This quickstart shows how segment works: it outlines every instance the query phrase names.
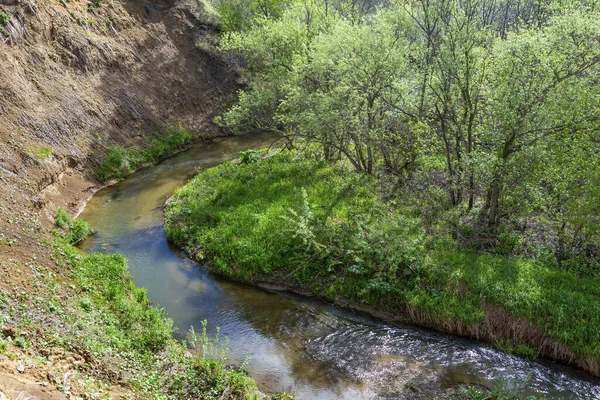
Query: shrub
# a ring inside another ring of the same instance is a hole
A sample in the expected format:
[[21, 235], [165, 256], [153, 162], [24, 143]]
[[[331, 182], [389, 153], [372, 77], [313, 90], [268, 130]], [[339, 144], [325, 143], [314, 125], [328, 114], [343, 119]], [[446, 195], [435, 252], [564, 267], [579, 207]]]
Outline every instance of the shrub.
[[72, 220], [71, 219], [69, 215], [63, 210], [59, 208], [56, 212], [55, 223], [57, 227], [61, 228], [65, 228], [69, 226]]
[[71, 245], [75, 245], [81, 242], [88, 236], [93, 233], [93, 229], [89, 225], [87, 222], [80, 220], [74, 220], [63, 210], [59, 208], [56, 213], [55, 219], [55, 223], [57, 227], [67, 230], [66, 235], [62, 235]]
[[74, 220], [71, 225], [68, 237], [69, 242], [73, 245], [77, 245], [82, 241], [88, 236], [93, 233], [93, 231], [87, 222], [80, 220]]

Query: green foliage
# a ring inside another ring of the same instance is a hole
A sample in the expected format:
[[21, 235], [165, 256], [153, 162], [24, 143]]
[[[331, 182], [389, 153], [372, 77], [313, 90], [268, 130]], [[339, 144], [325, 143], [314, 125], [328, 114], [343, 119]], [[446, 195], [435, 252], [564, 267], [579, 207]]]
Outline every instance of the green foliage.
[[93, 304], [89, 297], [82, 297], [80, 301], [80, 305], [83, 310], [87, 312], [89, 312], [92, 310], [93, 306]]
[[194, 242], [194, 253], [200, 251], [211, 258], [220, 273], [248, 278], [254, 275], [282, 271], [293, 279], [301, 282], [334, 277], [349, 268], [358, 272], [362, 285], [356, 284], [355, 290], [368, 298], [385, 294], [389, 289], [385, 282], [386, 277], [402, 276], [404, 280], [417, 279], [421, 266], [421, 249], [416, 238], [420, 235], [418, 222], [407, 218], [398, 218], [379, 204], [374, 193], [374, 182], [370, 177], [350, 174], [342, 169], [326, 163], [314, 164], [307, 160], [294, 159], [291, 154], [281, 154], [250, 165], [228, 163], [199, 175], [189, 186], [176, 192], [167, 210], [167, 234], [171, 240]]
[[69, 244], [73, 245], [77, 245], [82, 241], [88, 236], [93, 233], [93, 229], [89, 225], [87, 222], [80, 220], [74, 220], [63, 210], [59, 208], [56, 213], [55, 221], [56, 227], [62, 228], [66, 230], [66, 235], [63, 236]]
[[[145, 289], [135, 287], [128, 270], [126, 259], [119, 255], [90, 254], [84, 255], [64, 240], [55, 242], [57, 260], [65, 265], [65, 272], [75, 281], [69, 285], [78, 294], [73, 297], [72, 308], [66, 303], [67, 316], [62, 311], [56, 315], [66, 325], [73, 328], [52, 338], [53, 345], [63, 346], [67, 348], [84, 349], [95, 357], [109, 356], [117, 368], [129, 371], [131, 375], [129, 382], [135, 398], [172, 399], [191, 398], [214, 399], [246, 399], [256, 397], [257, 390], [255, 382], [244, 373], [224, 367], [228, 341], [220, 343], [218, 338], [207, 338], [205, 326], [199, 338], [192, 330], [191, 346], [198, 355], [191, 355], [184, 343], [179, 343], [172, 338], [172, 321], [166, 317], [163, 310], [151, 304], [147, 297]], [[29, 344], [18, 336], [13, 342], [25, 348]], [[54, 282], [53, 286], [60, 287], [63, 283]]]
[[216, 336], [213, 340], [207, 336], [207, 320], [203, 320], [201, 334], [197, 335], [192, 326], [190, 333], [191, 339], [188, 345], [200, 356], [193, 359], [193, 368], [188, 370], [186, 375], [178, 376], [170, 386], [169, 391], [180, 398], [220, 399], [223, 392], [229, 392], [233, 398], [250, 398], [254, 389], [254, 382], [242, 370], [226, 369], [224, 365], [227, 351], [227, 341], [220, 343], [219, 331], [218, 327]]
[[[450, 238], [433, 238], [426, 235], [410, 207], [403, 208], [382, 202], [377, 193], [376, 182], [371, 176], [354, 174], [336, 164], [311, 161], [285, 152], [251, 164], [228, 163], [202, 172], [185, 187], [177, 191], [166, 209], [167, 236], [199, 258], [206, 258], [219, 273], [250, 281], [261, 278], [279, 279], [285, 284], [311, 290], [333, 299], [339, 296], [357, 303], [367, 303], [395, 312], [413, 310], [435, 321], [459, 321], [467, 325], [481, 323], [490, 305], [498, 305], [510, 315], [523, 318], [583, 356], [600, 357], [600, 278], [578, 276], [571, 272], [557, 269], [553, 260], [541, 255], [537, 258], [511, 257], [471, 252]], [[537, 354], [537, 350], [523, 344], [504, 342], [511, 352], [532, 357]]]
[[202, 3], [204, 11], [208, 13], [215, 12], [221, 27], [221, 31], [225, 34], [242, 31], [247, 29], [255, 23], [263, 18], [276, 18], [282, 15], [284, 8], [292, 2], [288, 0], [216, 0], [210, 1], [206, 0]]
[[247, 151], [243, 151], [239, 153], [241, 163], [246, 164], [252, 163], [258, 161], [260, 158], [261, 154], [259, 151], [255, 150], [249, 150]]
[[158, 137], [154, 138], [142, 149], [126, 149], [120, 146], [114, 146], [109, 148], [106, 156], [97, 169], [96, 173], [99, 179], [104, 182], [113, 179], [121, 179], [131, 172], [147, 163], [157, 163], [168, 157], [188, 143], [195, 137], [185, 130], [173, 130], [161, 133]]
[[69, 242], [74, 246], [82, 241], [88, 236], [93, 233], [93, 231], [87, 222], [80, 220], [74, 220], [71, 225], [68, 237]]
[[12, 15], [8, 12], [0, 12], [0, 26], [3, 28], [5, 28], [8, 24], [10, 20], [11, 16]]
[[147, 148], [143, 152], [142, 159], [146, 162], [157, 163], [171, 155], [177, 150], [182, 148], [182, 146], [191, 141], [193, 137], [190, 133], [184, 130], [176, 130], [174, 131], [166, 132], [159, 138], [152, 140]]
[[28, 154], [40, 160], [45, 160], [49, 158], [53, 153], [53, 151], [51, 147], [47, 146], [42, 146], [44, 147], [31, 147], [27, 149]]
[[113, 147], [109, 148], [106, 156], [104, 160], [97, 169], [97, 173], [101, 181], [106, 181], [112, 179], [122, 178], [129, 168], [129, 166], [126, 162], [126, 150], [118, 145]]
[[502, 340], [497, 344], [499, 348], [508, 353], [516, 355], [522, 357], [528, 358], [534, 360], [538, 358], [538, 353], [537, 349], [533, 348], [533, 347], [521, 344], [516, 344], [508, 340]]
[[60, 228], [64, 228], [69, 226], [70, 225], [72, 221], [69, 215], [63, 210], [59, 208], [56, 212], [55, 223], [56, 226]]
[[385, 174], [390, 186], [396, 183], [412, 193], [411, 200], [422, 205], [420, 215], [427, 227], [471, 240], [473, 248], [492, 241], [500, 245], [485, 248], [504, 254], [533, 254], [540, 248], [550, 248], [561, 266], [580, 256], [596, 258], [600, 252], [599, 167], [600, 89], [596, 83], [600, 78], [600, 10], [588, 1], [567, 2], [501, 1], [497, 7], [488, 2], [452, 0], [401, 2], [365, 12], [348, 12], [356, 2], [287, 4], [279, 15], [268, 14], [245, 27], [224, 35], [220, 48], [241, 53], [247, 60], [242, 74], [249, 81], [236, 102], [216, 121], [236, 134], [267, 129], [285, 134], [291, 146], [305, 147], [314, 159], [341, 160], [362, 173]]
[[14, 345], [23, 349], [27, 349], [27, 348], [29, 345], [28, 341], [22, 336], [16, 336], [12, 341]]
[[96, 301], [100, 302], [102, 308], [108, 308], [117, 318], [124, 333], [128, 340], [124, 340], [123, 345], [125, 349], [129, 345], [141, 350], [155, 351], [164, 347], [172, 333], [172, 321], [165, 318], [162, 310], [150, 305], [146, 297], [144, 289], [135, 288], [131, 280], [125, 259], [119, 255], [112, 255], [90, 254], [81, 260], [79, 269], [76, 273], [77, 280], [80, 286], [89, 292], [91, 296], [98, 296]]

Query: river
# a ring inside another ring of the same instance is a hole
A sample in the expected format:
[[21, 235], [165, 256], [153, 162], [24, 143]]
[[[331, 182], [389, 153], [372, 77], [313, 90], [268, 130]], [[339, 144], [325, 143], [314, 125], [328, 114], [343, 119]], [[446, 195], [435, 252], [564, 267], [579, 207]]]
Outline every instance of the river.
[[549, 362], [534, 362], [502, 353], [483, 343], [414, 327], [391, 325], [361, 314], [322, 302], [287, 294], [273, 293], [218, 278], [168, 244], [164, 233], [162, 208], [165, 200], [198, 171], [236, 157], [239, 151], [267, 146], [274, 140], [268, 135], [248, 137], [219, 138], [210, 143], [200, 144], [157, 165], [140, 170], [118, 184], [102, 189], [93, 196], [80, 216], [90, 224], [97, 232], [82, 244], [83, 250], [89, 252], [120, 253], [127, 257], [135, 285], [147, 287], [149, 299], [165, 308], [179, 330], [178, 336], [183, 339], [191, 326], [200, 332], [202, 320], [208, 319], [210, 335], [220, 326], [221, 335], [229, 338], [228, 363], [239, 365], [246, 362], [245, 368], [263, 391], [284, 391], [294, 394], [297, 399], [349, 399], [406, 398], [418, 391], [422, 397], [438, 392], [440, 388], [462, 383], [474, 383], [489, 387], [503, 381], [508, 388], [519, 388], [523, 394], [540, 392], [548, 399], [600, 399], [600, 380], [577, 370]]

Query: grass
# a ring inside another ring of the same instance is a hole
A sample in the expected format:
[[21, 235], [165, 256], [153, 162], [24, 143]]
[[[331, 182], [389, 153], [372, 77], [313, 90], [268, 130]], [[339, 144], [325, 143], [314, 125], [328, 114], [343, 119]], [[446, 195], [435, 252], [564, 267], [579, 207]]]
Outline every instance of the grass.
[[[483, 254], [464, 248], [449, 237], [431, 237], [426, 234], [413, 204], [386, 203], [379, 198], [376, 178], [348, 172], [343, 167], [323, 162], [312, 162], [290, 154], [280, 154], [255, 162], [245, 157], [245, 162], [230, 162], [202, 172], [187, 185], [176, 192], [166, 209], [166, 228], [169, 239], [181, 246], [197, 259], [205, 259], [221, 274], [248, 281], [274, 280], [292, 287], [298, 287], [334, 299], [344, 298], [355, 304], [365, 304], [383, 309], [394, 315], [406, 315], [412, 321], [450, 331], [488, 339], [514, 353], [534, 358], [539, 354], [573, 363], [572, 350], [578, 357], [576, 364], [594, 373], [599, 373], [597, 360], [600, 356], [600, 278], [580, 277], [568, 271], [558, 269], [552, 255], [530, 258]], [[544, 340], [547, 335], [557, 343], [551, 346]]]
[[192, 331], [192, 341], [181, 343], [173, 339], [172, 321], [164, 315], [164, 310], [152, 304], [147, 298], [146, 289], [134, 286], [125, 258], [117, 254], [110, 255], [96, 254], [83, 255], [63, 238], [55, 243], [56, 258], [71, 274], [77, 289], [77, 295], [71, 297], [72, 307], [70, 312], [60, 311], [61, 318], [76, 332], [76, 338], [64, 333], [54, 340], [60, 345], [69, 349], [89, 352], [97, 359], [108, 358], [118, 369], [132, 372], [130, 381], [137, 396], [156, 399], [200, 398], [205, 399], [254, 399], [258, 393], [255, 382], [240, 370], [225, 367], [227, 346], [206, 335], [206, 321], [200, 336]]
[[105, 157], [96, 170], [96, 174], [100, 180], [104, 182], [114, 179], [121, 179], [133, 171], [145, 164], [154, 164], [161, 161], [178, 150], [183, 148], [185, 144], [190, 142], [194, 138], [191, 134], [184, 130], [178, 129], [165, 132], [154, 138], [141, 149], [128, 149], [121, 146], [114, 146], [109, 148]]
[[93, 230], [86, 221], [75, 219], [74, 221], [63, 209], [57, 209], [55, 220], [55, 224], [57, 227], [62, 229], [62, 232], [56, 232], [69, 243], [72, 245], [77, 245], [93, 232]]
[[46, 146], [38, 147], [32, 146], [27, 149], [27, 153], [32, 157], [41, 160], [46, 160], [52, 156], [53, 152], [52, 148], [48, 146]]

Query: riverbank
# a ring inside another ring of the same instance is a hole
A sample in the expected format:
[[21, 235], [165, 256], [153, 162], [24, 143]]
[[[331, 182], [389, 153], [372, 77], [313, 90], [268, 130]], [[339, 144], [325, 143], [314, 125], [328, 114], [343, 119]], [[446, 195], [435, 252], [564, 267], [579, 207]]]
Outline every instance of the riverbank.
[[[188, 335], [189, 341], [179, 342], [173, 338], [172, 322], [147, 299], [145, 289], [133, 286], [127, 266], [127, 260], [118, 255], [81, 254], [72, 244], [79, 242], [89, 231], [85, 222], [71, 220], [68, 214], [59, 209], [53, 234], [57, 239], [41, 239], [35, 247], [31, 245], [28, 259], [21, 260], [15, 251], [24, 250], [18, 236], [6, 238], [2, 233], [2, 244], [14, 252], [12, 258], [0, 257], [0, 265], [4, 268], [1, 315], [0, 354], [4, 367], [0, 373], [0, 393], [11, 398], [26, 395], [57, 399], [66, 396], [97, 398], [146, 398], [157, 399], [204, 398], [209, 399], [272, 398], [258, 391], [256, 383], [241, 370], [225, 367], [226, 344], [210, 339], [205, 331]], [[135, 165], [121, 162], [128, 167], [126, 173], [162, 161], [198, 142], [198, 138], [183, 132], [170, 141], [167, 134], [164, 141], [157, 139], [150, 142], [151, 146], [135, 149], [136, 154], [155, 153], [155, 148], [167, 148], [160, 156]], [[38, 224], [37, 233], [45, 235], [47, 230]], [[89, 197], [81, 198], [83, 206], [94, 193], [88, 190]]]
[[245, 162], [229, 163], [203, 172], [170, 199], [166, 209], [166, 230], [169, 238], [183, 248], [195, 259], [209, 264], [217, 273], [249, 283], [321, 297], [345, 306], [355, 307], [390, 321], [408, 322], [486, 341], [519, 355], [554, 359], [598, 375], [599, 311], [598, 278], [582, 277], [558, 269], [545, 257], [529, 258], [482, 254], [467, 250], [448, 237], [430, 237], [423, 229], [412, 205], [392, 204], [379, 199], [376, 180], [349, 172], [341, 166], [313, 162], [289, 154], [268, 157], [263, 161], [253, 162], [259, 157], [244, 157]]
[[53, 289], [68, 283], [68, 296], [62, 300], [51, 289], [48, 298], [51, 306], [44, 317], [53, 324], [46, 323], [43, 336], [49, 341], [46, 345], [52, 348], [63, 348], [79, 355], [75, 364], [84, 372], [99, 371], [102, 376], [89, 387], [81, 387], [82, 378], [74, 374], [80, 380], [72, 388], [65, 388], [67, 383], [61, 381], [61, 389], [69, 391], [76, 390], [78, 395], [91, 396], [94, 385], [101, 388], [103, 380], [127, 386], [129, 395], [138, 398], [165, 399], [225, 399], [272, 398], [259, 392], [254, 381], [240, 369], [224, 367], [227, 354], [226, 343], [208, 337], [205, 329], [197, 333], [192, 331], [183, 343], [173, 339], [174, 330], [171, 320], [165, 315], [164, 310], [152, 304], [147, 297], [146, 290], [135, 286], [128, 269], [127, 260], [119, 254], [82, 254], [72, 246], [74, 230], [77, 225], [62, 213], [58, 213], [56, 223], [64, 228], [54, 232], [57, 237], [54, 245], [57, 263], [63, 267], [64, 273], [60, 278], [42, 279], [42, 285]]

